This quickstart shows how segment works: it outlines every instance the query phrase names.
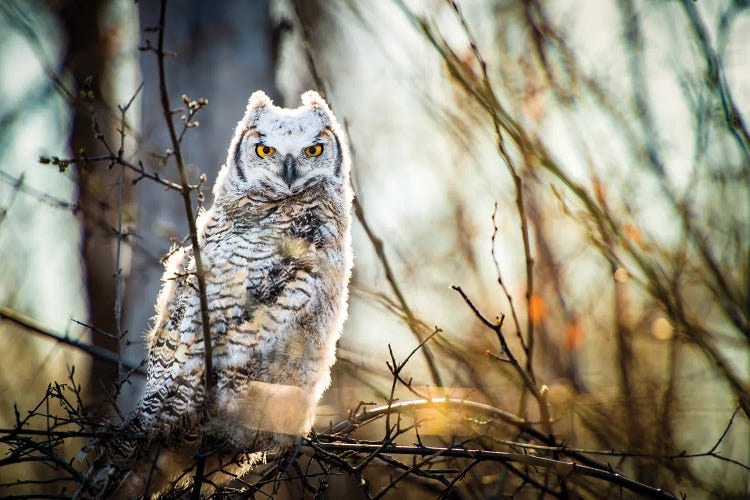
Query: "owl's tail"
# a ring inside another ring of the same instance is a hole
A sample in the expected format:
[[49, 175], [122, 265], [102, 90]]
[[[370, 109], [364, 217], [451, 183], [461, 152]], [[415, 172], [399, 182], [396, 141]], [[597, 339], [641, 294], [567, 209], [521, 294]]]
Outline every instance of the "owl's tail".
[[128, 471], [113, 464], [103, 457], [94, 461], [91, 466], [79, 488], [73, 496], [74, 499], [92, 498], [101, 499], [111, 498], [127, 478]]
[[117, 498], [116, 493], [127, 480], [133, 464], [138, 461], [140, 457], [147, 450], [147, 443], [142, 438], [141, 428], [136, 417], [132, 416], [117, 428], [114, 433], [115, 437], [99, 437], [93, 439], [83, 447], [78, 456], [81, 461], [89, 456], [93, 457], [90, 467], [73, 498]]

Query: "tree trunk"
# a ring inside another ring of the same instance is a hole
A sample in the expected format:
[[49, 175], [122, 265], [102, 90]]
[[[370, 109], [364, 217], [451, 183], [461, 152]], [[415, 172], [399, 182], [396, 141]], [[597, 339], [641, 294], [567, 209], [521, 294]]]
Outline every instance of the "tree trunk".
[[[68, 47], [64, 55], [64, 65], [73, 78], [72, 124], [69, 145], [72, 155], [93, 157], [105, 152], [92, 130], [92, 112], [97, 114], [104, 136], [111, 141], [110, 118], [113, 110], [105, 108], [101, 95], [107, 95], [112, 74], [107, 63], [112, 50], [113, 37], [101, 30], [102, 14], [109, 2], [100, 0], [62, 0], [51, 5], [57, 11]], [[119, 205], [118, 191], [119, 170], [100, 164], [77, 165], [76, 169], [83, 226], [81, 251], [86, 277], [86, 292], [89, 310], [89, 323], [96, 329], [91, 331], [93, 345], [117, 352], [117, 339], [102, 333], [116, 334], [115, 309], [115, 235], [111, 228], [116, 228]], [[92, 402], [99, 403], [106, 398], [118, 376], [117, 365], [94, 358], [89, 376], [88, 388], [91, 392]]]

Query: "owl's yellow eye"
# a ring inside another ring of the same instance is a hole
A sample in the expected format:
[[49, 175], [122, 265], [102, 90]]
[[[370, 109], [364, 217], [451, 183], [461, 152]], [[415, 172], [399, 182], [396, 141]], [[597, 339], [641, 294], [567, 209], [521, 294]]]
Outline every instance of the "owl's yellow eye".
[[264, 158], [268, 157], [272, 155], [276, 152], [275, 148], [261, 144], [256, 145], [256, 153], [260, 158]]
[[315, 157], [320, 156], [320, 155], [323, 151], [323, 145], [321, 144], [315, 144], [304, 149], [304, 153], [309, 157]]

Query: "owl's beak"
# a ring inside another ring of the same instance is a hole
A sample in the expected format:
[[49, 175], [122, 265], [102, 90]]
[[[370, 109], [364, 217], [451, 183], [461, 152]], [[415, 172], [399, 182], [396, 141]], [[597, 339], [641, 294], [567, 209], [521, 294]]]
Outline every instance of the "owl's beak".
[[283, 168], [282, 177], [285, 182], [290, 188], [297, 177], [295, 161], [294, 157], [290, 154], [287, 154], [283, 160]]

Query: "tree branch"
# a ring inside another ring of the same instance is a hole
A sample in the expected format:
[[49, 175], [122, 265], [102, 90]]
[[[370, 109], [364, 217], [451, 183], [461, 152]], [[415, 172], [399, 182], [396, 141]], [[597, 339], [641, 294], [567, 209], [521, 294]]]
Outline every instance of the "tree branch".
[[577, 475], [586, 476], [601, 479], [639, 494], [654, 498], [676, 500], [676, 496], [659, 488], [655, 488], [626, 477], [621, 474], [574, 463], [557, 460], [533, 455], [475, 449], [450, 448], [427, 446], [403, 446], [390, 444], [336, 443], [309, 442], [308, 446], [331, 453], [342, 453], [346, 452], [396, 454], [426, 457], [436, 455], [447, 457], [469, 459], [483, 461], [521, 463], [529, 466], [550, 469], [562, 478]]
[[[10, 321], [28, 330], [38, 334], [44, 337], [85, 352], [90, 355], [111, 363], [117, 365], [119, 362], [119, 357], [112, 352], [94, 345], [87, 344], [60, 334], [49, 330], [40, 323], [33, 319], [5, 306], [0, 305], [0, 317]], [[140, 363], [137, 365], [122, 359], [122, 365], [140, 375], [145, 376], [146, 372]]]
[[181, 187], [180, 191], [184, 202], [186, 216], [189, 227], [190, 237], [196, 268], [196, 275], [201, 308], [201, 319], [204, 347], [204, 376], [206, 392], [209, 393], [213, 384], [212, 353], [205, 278], [195, 219], [196, 215], [193, 210], [191, 196], [191, 187], [188, 181], [187, 175], [182, 156], [180, 142], [176, 133], [172, 117], [166, 80], [165, 67], [164, 37], [165, 29], [167, 0], [161, 0], [158, 30], [158, 42], [156, 52], [158, 67], [161, 102], [164, 118], [168, 128], [172, 146], [172, 150], [179, 174]]

